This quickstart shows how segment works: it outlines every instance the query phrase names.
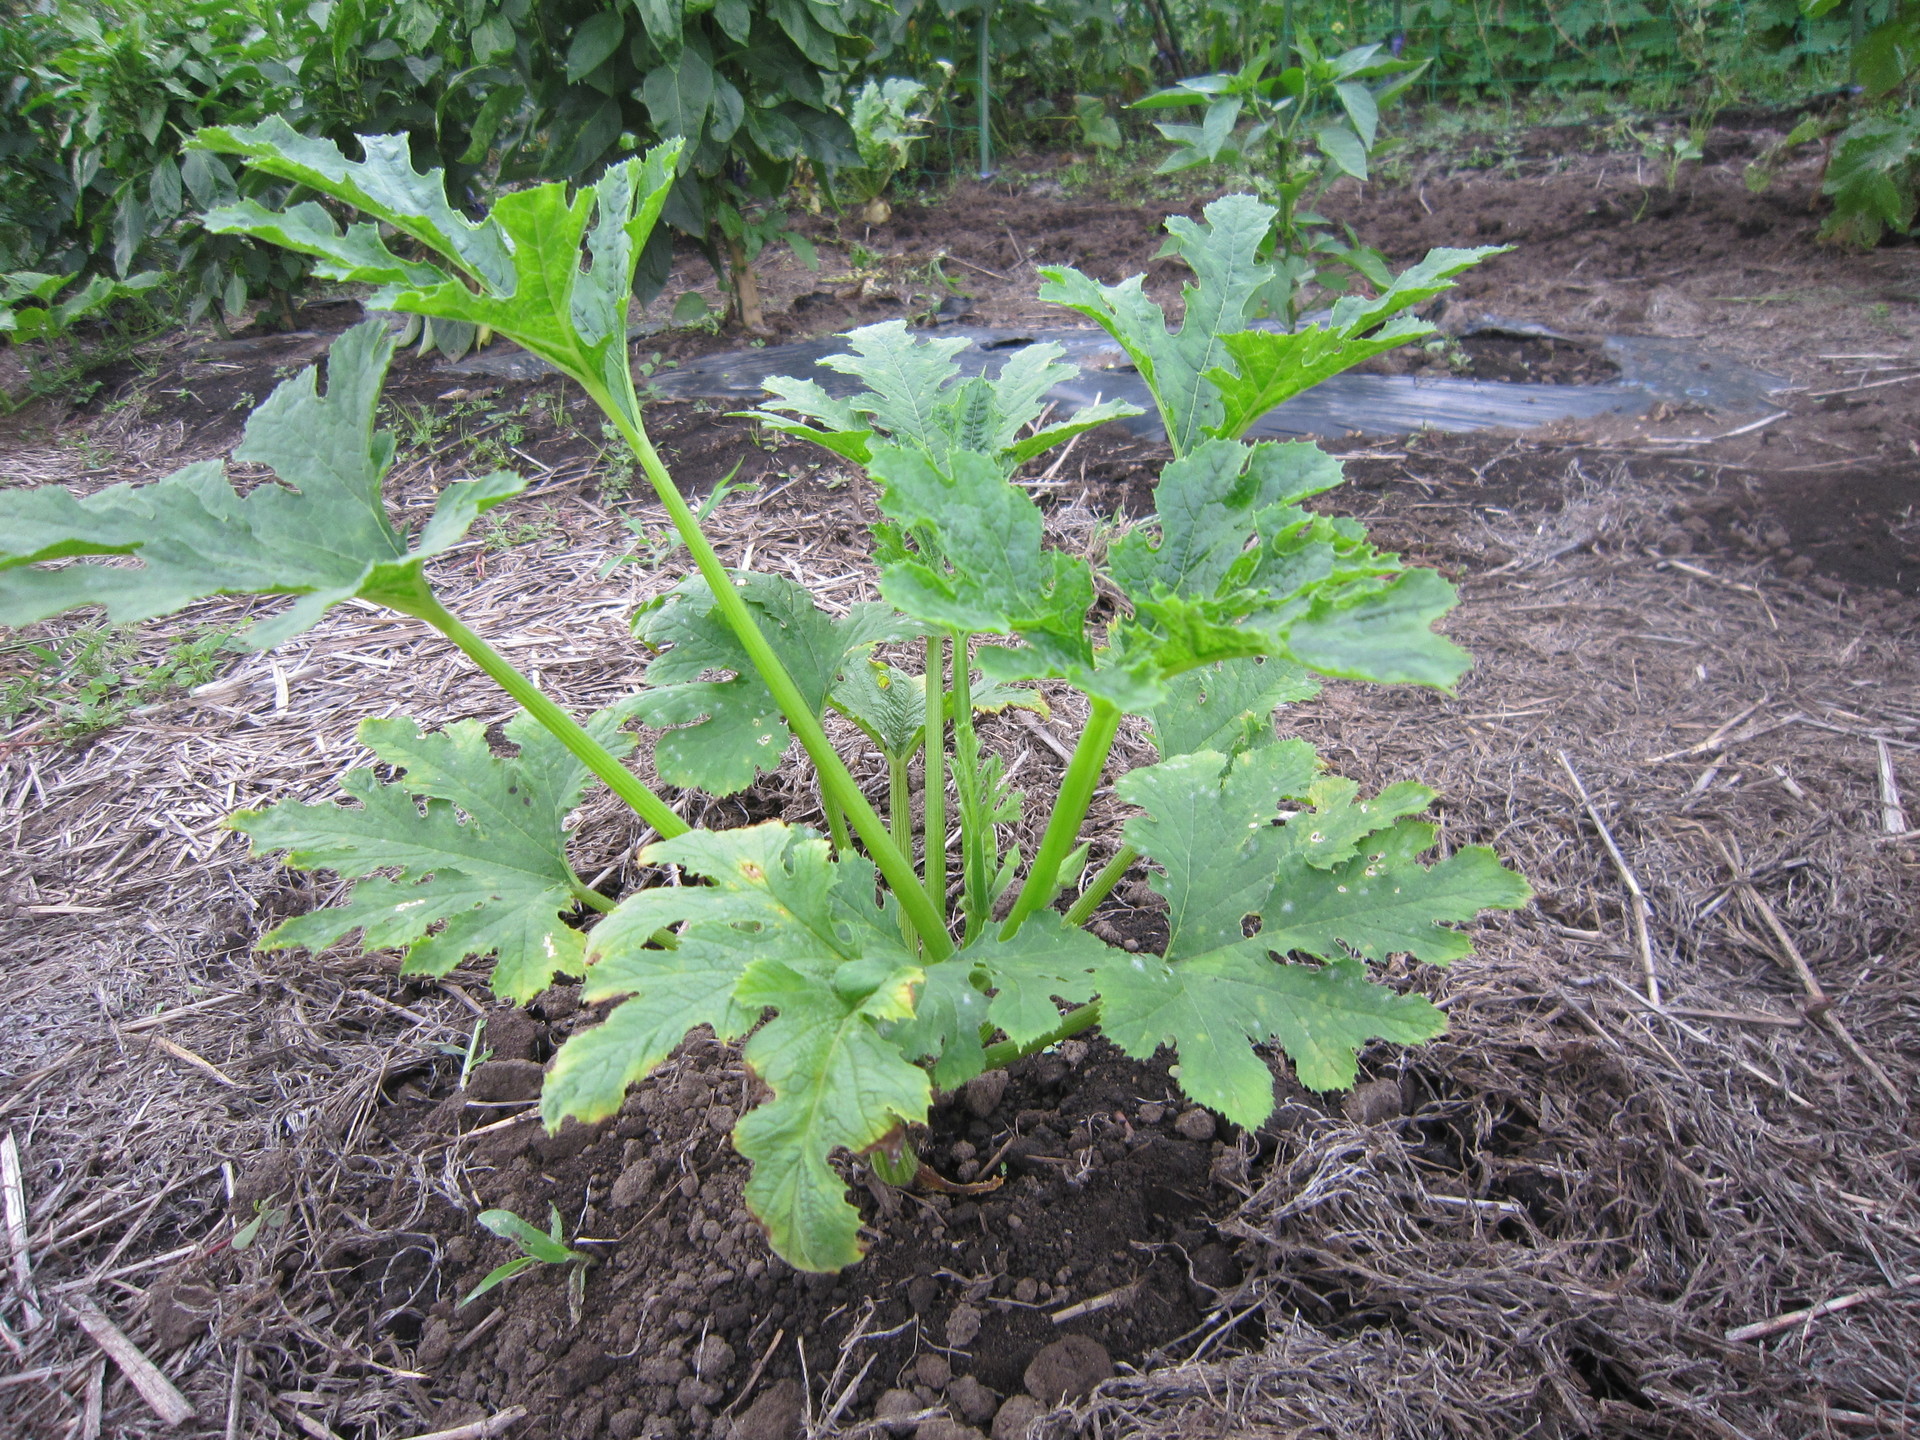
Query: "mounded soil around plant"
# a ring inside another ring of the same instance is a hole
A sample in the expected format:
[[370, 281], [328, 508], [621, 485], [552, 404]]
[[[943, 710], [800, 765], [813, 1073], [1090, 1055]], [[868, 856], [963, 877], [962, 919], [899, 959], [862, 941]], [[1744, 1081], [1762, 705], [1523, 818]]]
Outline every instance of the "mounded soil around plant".
[[[1444, 847], [1490, 842], [1536, 886], [1531, 907], [1475, 926], [1476, 955], [1446, 971], [1395, 961], [1382, 975], [1447, 1007], [1450, 1033], [1425, 1049], [1369, 1048], [1352, 1093], [1308, 1095], [1276, 1052], [1274, 1119], [1248, 1134], [1182, 1101], [1168, 1053], [1137, 1063], [1090, 1037], [938, 1101], [919, 1149], [943, 1185], [895, 1192], [843, 1157], [870, 1254], [841, 1276], [800, 1275], [774, 1258], [739, 1200], [746, 1173], [726, 1133], [757, 1092], [735, 1049], [697, 1033], [605, 1123], [546, 1134], [529, 1113], [545, 1061], [597, 1013], [560, 985], [520, 1012], [491, 1001], [482, 968], [403, 978], [391, 953], [258, 951], [265, 929], [340, 895], [338, 882], [251, 857], [219, 819], [237, 807], [334, 796], [365, 714], [504, 722], [509, 703], [419, 626], [346, 606], [301, 640], [81, 743], [47, 744], [28, 724], [0, 745], [8, 1005], [0, 1010], [0, 1107], [22, 1153], [30, 1278], [44, 1324], [27, 1328], [17, 1279], [0, 1310], [19, 1346], [0, 1391], [0, 1436], [81, 1435], [94, 1386], [105, 1436], [192, 1434], [395, 1440], [525, 1411], [497, 1433], [540, 1440], [794, 1440], [857, 1432], [945, 1440], [1259, 1432], [1336, 1436], [1894, 1436], [1920, 1421], [1913, 1389], [1920, 1269], [1916, 895], [1920, 801], [1920, 379], [1920, 298], [1910, 245], [1856, 256], [1816, 245], [1810, 171], [1753, 196], [1739, 173], [1766, 133], [1725, 130], [1673, 192], [1576, 132], [1409, 154], [1397, 182], [1332, 196], [1327, 209], [1402, 263], [1434, 244], [1509, 243], [1435, 317], [1460, 343], [1393, 357], [1403, 371], [1600, 383], [1607, 334], [1675, 336], [1792, 381], [1771, 418], [1679, 409], [1525, 434], [1357, 436], [1338, 444], [1350, 481], [1323, 501], [1461, 587], [1444, 627], [1478, 662], [1456, 696], [1336, 683], [1279, 719], [1369, 789], [1416, 777], [1439, 788]], [[554, 383], [496, 383], [404, 357], [388, 389], [401, 448], [388, 499], [415, 519], [445, 482], [505, 463], [535, 483], [435, 570], [448, 602], [577, 712], [631, 690], [647, 660], [625, 617], [679, 577], [662, 521], [585, 410]], [[1072, 263], [1176, 301], [1179, 273], [1155, 257], [1160, 217], [1208, 198], [1052, 164], [924, 203], [903, 199], [888, 226], [814, 219], [821, 270], [776, 262], [764, 280], [776, 339], [965, 308], [970, 324], [1060, 323], [1034, 299], [1037, 266]], [[360, 316], [352, 297], [318, 297], [291, 334], [183, 335], [73, 411], [48, 407], [8, 422], [4, 481], [94, 488], [156, 477], [230, 447], [248, 408]], [[804, 578], [832, 605], [873, 597], [865, 481], [702, 404], [657, 408], [653, 433], [689, 493], [747, 481], [712, 517], [722, 558]], [[1057, 543], [1092, 548], [1151, 507], [1156, 445], [1096, 432], [1033, 481]], [[493, 1206], [545, 1225], [551, 1206], [590, 1263], [581, 1286], [547, 1266], [458, 1304], [512, 1249], [476, 1223]], [[1083, 713], [1064, 692], [1046, 716], [993, 716], [982, 734], [1034, 796], [1055, 785]], [[636, 862], [637, 822], [600, 794], [574, 826], [575, 867], [612, 897], [668, 878]], [[70, 1316], [84, 1294], [174, 1381], [198, 1418], [170, 1432]], [[695, 823], [820, 822], [812, 786], [791, 765], [738, 796], [689, 804]], [[1165, 939], [1161, 904], [1136, 870], [1096, 917], [1103, 938], [1151, 951]], [[667, 365], [750, 338], [674, 331], [639, 341], [637, 359]], [[250, 602], [214, 602], [143, 631], [154, 653], [190, 626], [241, 624]], [[1110, 854], [1126, 810], [1108, 793], [1092, 813], [1095, 862]], [[712, 282], [689, 256], [652, 312]], [[877, 792], [885, 770], [848, 729], [836, 738]], [[1489, 318], [1551, 328], [1563, 341], [1474, 331]], [[1129, 728], [1119, 761], [1151, 755]]]

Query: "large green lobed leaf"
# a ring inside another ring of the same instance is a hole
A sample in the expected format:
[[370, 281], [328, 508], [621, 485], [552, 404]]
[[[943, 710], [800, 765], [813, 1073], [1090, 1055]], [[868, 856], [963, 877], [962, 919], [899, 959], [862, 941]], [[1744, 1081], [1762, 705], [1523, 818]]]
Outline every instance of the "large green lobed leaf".
[[1074, 269], [1048, 266], [1039, 272], [1047, 279], [1039, 298], [1071, 307], [1093, 320], [1121, 344], [1154, 394], [1175, 456], [1184, 455], [1220, 423], [1223, 408], [1216, 387], [1205, 375], [1226, 362], [1225, 337], [1245, 328], [1247, 305], [1273, 272], [1256, 258], [1276, 211], [1247, 195], [1228, 195], [1207, 205], [1200, 224], [1180, 215], [1167, 220], [1168, 239], [1161, 253], [1179, 255], [1195, 272], [1196, 281], [1183, 290], [1185, 307], [1180, 330], [1169, 332], [1161, 307], [1144, 294], [1144, 276], [1133, 276], [1114, 286], [1102, 285]]
[[1050, 388], [1079, 374], [1074, 367], [1059, 363], [1062, 347], [1050, 342], [1027, 345], [1009, 357], [997, 376], [960, 379], [956, 356], [969, 343], [962, 337], [918, 337], [897, 319], [848, 331], [851, 353], [826, 357], [821, 364], [859, 379], [869, 388], [845, 399], [829, 395], [817, 382], [787, 377], [770, 378], [766, 387], [774, 397], [762, 409], [744, 413], [773, 429], [808, 440], [865, 466], [882, 442], [917, 451], [938, 468], [948, 469], [961, 451], [990, 459], [1005, 472], [1109, 420], [1141, 413], [1136, 406], [1117, 400], [1084, 407], [1062, 422], [1039, 425]]
[[883, 543], [881, 591], [888, 601], [916, 620], [944, 629], [1019, 636], [1046, 655], [1091, 668], [1093, 654], [1085, 635], [1085, 615], [1095, 595], [1087, 561], [1046, 545], [1040, 508], [987, 457], [972, 451], [955, 451], [943, 468], [915, 449], [883, 445], [874, 452], [870, 469], [881, 487], [880, 508], [897, 527], [893, 544]]
[[[381, 488], [395, 449], [392, 434], [374, 428], [375, 411], [394, 345], [379, 324], [370, 321], [344, 333], [330, 351], [324, 395], [314, 366], [285, 382], [250, 417], [234, 458], [272, 468], [280, 483], [259, 484], [243, 494], [230, 483], [220, 462], [199, 462], [151, 485], [116, 485], [81, 499], [53, 486], [0, 491], [0, 624], [17, 626], [83, 605], [101, 604], [114, 621], [135, 621], [169, 613], [197, 600], [220, 594], [291, 595], [295, 605], [244, 633], [246, 647], [264, 650], [314, 625], [329, 607], [354, 597], [411, 600], [425, 593], [420, 562], [455, 545], [481, 513], [524, 488], [524, 481], [504, 472], [448, 486], [429, 522], [410, 543], [388, 517]], [[132, 557], [138, 564], [98, 563], [97, 557]], [[42, 562], [74, 558], [83, 561], [48, 570]]]
[[[246, 234], [317, 258], [316, 274], [379, 286], [367, 302], [373, 307], [490, 327], [595, 389], [624, 390], [627, 379], [627, 316], [635, 268], [669, 195], [683, 142], [676, 139], [657, 145], [644, 156], [609, 166], [596, 183], [571, 193], [560, 182], [504, 193], [481, 222], [467, 220], [447, 201], [444, 171], [415, 172], [406, 136], [360, 136], [365, 160], [351, 161], [330, 141], [302, 136], [276, 116], [249, 127], [212, 127], [196, 134], [192, 147], [241, 156], [253, 167], [352, 206], [375, 221], [340, 228], [326, 211], [310, 201], [276, 213], [250, 201], [210, 211], [202, 223], [213, 232]], [[389, 247], [377, 224], [390, 225], [450, 267], [400, 257]]]
[[1111, 547], [1113, 578], [1132, 603], [1134, 615], [1113, 626], [1109, 637], [1118, 655], [1168, 676], [1238, 657], [1272, 656], [1330, 675], [1382, 682], [1413, 682], [1450, 688], [1471, 663], [1463, 650], [1432, 631], [1432, 624], [1454, 604], [1454, 589], [1434, 571], [1406, 568], [1399, 556], [1376, 549], [1357, 522], [1312, 514], [1298, 502], [1340, 483], [1339, 465], [1316, 447], [1302, 442], [1252, 444], [1208, 439], [1165, 469], [1157, 493], [1158, 515]]
[[1437, 248], [1400, 275], [1376, 297], [1345, 296], [1336, 301], [1326, 323], [1305, 325], [1293, 330], [1247, 329], [1222, 337], [1228, 361], [1205, 371], [1203, 378], [1219, 390], [1223, 417], [1207, 431], [1217, 437], [1239, 438], [1253, 423], [1290, 398], [1372, 357], [1433, 332], [1433, 324], [1403, 313], [1451, 288], [1457, 274], [1512, 247], [1481, 247], [1472, 249]]
[[[633, 633], [650, 646], [665, 651], [647, 666], [648, 689], [634, 698], [634, 713], [648, 724], [666, 729], [655, 744], [654, 763], [662, 780], [719, 795], [735, 793], [781, 765], [792, 736], [775, 700], [716, 607], [704, 579], [693, 575], [636, 613]], [[818, 607], [804, 587], [780, 577], [741, 571], [735, 578], [748, 609], [815, 715], [820, 714], [843, 675], [865, 663], [864, 653], [882, 641], [914, 638], [920, 631], [887, 606], [868, 602], [855, 603], [844, 617], [834, 617]], [[731, 672], [724, 679], [701, 678], [715, 671]]]
[[[865, 859], [833, 859], [826, 841], [805, 830], [772, 823], [724, 832], [697, 831], [647, 848], [647, 863], [679, 865], [712, 883], [644, 891], [623, 903], [593, 934], [585, 995], [595, 1000], [627, 995], [604, 1024], [571, 1038], [556, 1058], [543, 1097], [543, 1116], [556, 1127], [566, 1115], [592, 1120], [616, 1111], [627, 1085], [647, 1073], [695, 1025], [710, 1024], [721, 1039], [734, 1039], [771, 1011], [745, 1047], [744, 1058], [774, 1096], [742, 1117], [735, 1130], [736, 1148], [755, 1164], [745, 1197], [778, 1254], [800, 1269], [835, 1271], [860, 1258], [859, 1219], [830, 1160], [837, 1151], [867, 1151], [904, 1123], [923, 1121], [932, 1095], [927, 1072], [912, 1064], [883, 1029], [909, 1019], [925, 972], [902, 944], [896, 910], [875, 902], [875, 870]], [[685, 922], [673, 949], [654, 948], [662, 926]]]
[[[250, 837], [257, 852], [286, 851], [290, 865], [360, 877], [345, 903], [284, 921], [261, 940], [262, 948], [324, 948], [357, 929], [368, 947], [404, 947], [406, 973], [444, 974], [471, 957], [495, 956], [491, 985], [502, 998], [525, 1003], [560, 975], [579, 975], [583, 965], [583, 936], [564, 921], [584, 888], [566, 859], [564, 821], [579, 801], [589, 772], [549, 731], [522, 712], [504, 728], [518, 755], [495, 756], [480, 722], [468, 720], [427, 735], [406, 718], [362, 721], [359, 739], [402, 776], [384, 784], [367, 768], [350, 771], [341, 788], [357, 805], [284, 801], [266, 809], [238, 812], [226, 823]], [[616, 756], [632, 746], [632, 737], [618, 733], [627, 709], [615, 706], [592, 717], [586, 729]]]
[[[1243, 1127], [1257, 1127], [1272, 1112], [1272, 1079], [1254, 1046], [1275, 1042], [1292, 1058], [1301, 1084], [1324, 1091], [1353, 1083], [1358, 1048], [1375, 1038], [1414, 1044], [1441, 1032], [1445, 1017], [1421, 996], [1397, 994], [1367, 980], [1362, 961], [1401, 952], [1442, 964], [1467, 953], [1467, 938], [1447, 927], [1489, 909], [1523, 905], [1529, 888], [1483, 848], [1470, 847], [1426, 868], [1416, 859], [1435, 839], [1434, 827], [1399, 818], [1432, 798], [1423, 786], [1395, 786], [1361, 805], [1349, 783], [1317, 776], [1318, 760], [1302, 741], [1257, 747], [1230, 759], [1216, 752], [1194, 751], [1130, 773], [1120, 782], [1120, 795], [1146, 812], [1127, 824], [1126, 840], [1159, 866], [1152, 886], [1168, 900], [1170, 937], [1164, 957], [1112, 956], [1095, 968], [1105, 1036], [1139, 1059], [1166, 1043], [1179, 1053], [1182, 1089]], [[1276, 825], [1280, 805], [1303, 800], [1311, 807]], [[1287, 962], [1289, 952], [1319, 963]]]

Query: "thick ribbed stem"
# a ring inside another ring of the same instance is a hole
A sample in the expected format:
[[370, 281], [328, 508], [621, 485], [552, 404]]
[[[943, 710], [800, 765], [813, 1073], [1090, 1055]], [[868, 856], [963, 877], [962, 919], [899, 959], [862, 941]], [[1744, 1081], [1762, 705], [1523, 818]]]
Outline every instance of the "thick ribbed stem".
[[1060, 867], [1073, 848], [1082, 822], [1106, 763], [1121, 717], [1121, 710], [1109, 701], [1096, 697], [1085, 727], [1073, 753], [1042, 842], [1033, 859], [1020, 892], [1001, 932], [1003, 940], [1012, 938], [1029, 915], [1051, 903], [1057, 890]]
[[910, 859], [902, 853], [831, 744], [818, 714], [810, 707], [762, 631], [641, 426], [630, 374], [625, 375], [624, 393], [618, 397], [602, 383], [587, 387], [626, 440], [712, 593], [715, 604], [816, 768], [823, 795], [840, 807], [911, 920], [931, 959], [944, 959], [954, 948], [938, 909], [929, 902]]
[[887, 758], [888, 769], [889, 823], [895, 844], [910, 854], [912, 838], [910, 787], [907, 771], [907, 761], [890, 754]]
[[943, 637], [935, 635], [926, 640], [923, 811], [925, 893], [935, 909], [944, 914], [947, 882], [946, 857], [945, 733], [947, 700]]
[[665, 839], [685, 833], [690, 827], [668, 807], [665, 801], [627, 768], [514, 666], [454, 616], [424, 586], [417, 596], [382, 598], [389, 606], [428, 623], [447, 637], [532, 716]]

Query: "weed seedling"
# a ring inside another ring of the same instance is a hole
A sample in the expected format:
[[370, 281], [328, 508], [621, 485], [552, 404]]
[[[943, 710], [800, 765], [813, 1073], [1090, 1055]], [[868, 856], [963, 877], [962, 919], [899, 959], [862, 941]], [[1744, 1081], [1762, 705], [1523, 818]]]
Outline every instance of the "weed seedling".
[[492, 1048], [481, 1048], [486, 1023], [485, 1016], [480, 1016], [476, 1020], [467, 1045], [463, 1047], [444, 1045], [438, 1047], [441, 1053], [461, 1060], [461, 1066], [457, 1082], [457, 1089], [465, 1090], [473, 1070], [490, 1059], [493, 1053]]
[[487, 551], [499, 552], [530, 544], [541, 550], [558, 533], [558, 520], [552, 506], [543, 506], [537, 515], [514, 518], [490, 517], [480, 527], [480, 542]]
[[122, 723], [138, 709], [210, 681], [229, 660], [225, 646], [233, 631], [205, 627], [168, 640], [160, 659], [143, 662], [138, 634], [130, 627], [90, 626], [53, 640], [18, 642], [1, 650], [25, 657], [25, 671], [0, 680], [0, 729], [38, 718], [44, 738], [71, 741]]
[[266, 1200], [256, 1200], [254, 1204], [255, 1214], [231, 1237], [231, 1248], [237, 1251], [244, 1251], [254, 1244], [264, 1229], [268, 1231], [277, 1231], [283, 1227], [288, 1217], [288, 1212], [284, 1207], [271, 1206]]
[[473, 1290], [460, 1299], [456, 1308], [463, 1308], [477, 1298], [538, 1264], [572, 1266], [568, 1278], [569, 1306], [577, 1325], [584, 1290], [586, 1267], [592, 1263], [592, 1256], [568, 1247], [564, 1242], [563, 1220], [556, 1206], [550, 1205], [550, 1223], [547, 1231], [543, 1232], [510, 1210], [490, 1209], [479, 1213], [478, 1222], [493, 1234], [512, 1243], [521, 1251], [520, 1257], [502, 1264], [487, 1274]]

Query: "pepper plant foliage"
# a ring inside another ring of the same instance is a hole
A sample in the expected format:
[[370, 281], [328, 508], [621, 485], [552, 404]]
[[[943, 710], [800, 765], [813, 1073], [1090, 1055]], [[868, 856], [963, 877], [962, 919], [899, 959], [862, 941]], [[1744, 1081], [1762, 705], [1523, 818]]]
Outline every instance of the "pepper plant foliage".
[[[1432, 858], [1431, 790], [1404, 782], [1369, 796], [1273, 727], [1274, 707], [1314, 693], [1313, 673], [1450, 687], [1469, 661], [1430, 627], [1455, 599], [1444, 579], [1373, 547], [1360, 525], [1307, 511], [1301, 501], [1340, 483], [1340, 466], [1312, 445], [1243, 442], [1253, 411], [1421, 328], [1405, 311], [1484, 252], [1438, 252], [1372, 301], [1344, 300], [1330, 323], [1289, 334], [1245, 328], [1271, 210], [1241, 195], [1169, 228], [1196, 276], [1177, 332], [1134, 282], [1106, 288], [1071, 270], [1050, 271], [1047, 293], [1111, 329], [1151, 384], [1174, 446], [1154, 515], [1116, 541], [1100, 564], [1048, 544], [1039, 508], [1014, 476], [1024, 462], [1123, 409], [1111, 405], [1041, 425], [1059, 357], [1036, 345], [989, 378], [960, 378], [949, 341], [917, 339], [896, 323], [856, 332], [838, 366], [866, 387], [843, 400], [801, 380], [778, 382], [762, 418], [866, 466], [883, 510], [875, 551], [884, 601], [832, 616], [789, 580], [725, 569], [647, 438], [623, 343], [629, 278], [675, 175], [674, 145], [611, 168], [594, 187], [524, 189], [469, 221], [393, 139], [366, 138], [364, 162], [271, 125], [199, 139], [367, 215], [344, 230], [318, 205], [220, 210], [206, 224], [305, 252], [325, 276], [374, 284], [373, 307], [488, 325], [569, 372], [630, 443], [696, 565], [636, 623], [662, 651], [641, 693], [579, 724], [444, 607], [424, 567], [522, 482], [503, 474], [453, 484], [418, 535], [397, 529], [380, 498], [394, 443], [373, 421], [391, 342], [368, 325], [334, 345], [323, 394], [311, 370], [285, 383], [255, 414], [235, 458], [271, 466], [280, 480], [239, 493], [216, 462], [80, 499], [54, 488], [0, 492], [0, 623], [18, 624], [93, 603], [120, 621], [158, 615], [210, 594], [288, 594], [294, 603], [243, 640], [264, 649], [315, 623], [329, 606], [355, 596], [425, 620], [472, 657], [525, 708], [506, 730], [518, 753], [496, 756], [473, 720], [427, 735], [407, 719], [368, 720], [360, 735], [396, 778], [354, 771], [343, 804], [284, 802], [232, 818], [259, 848], [359, 878], [345, 904], [286, 922], [265, 943], [321, 947], [356, 929], [368, 945], [404, 947], [413, 974], [492, 956], [496, 992], [524, 1001], [558, 975], [583, 976], [585, 998], [620, 1002], [555, 1057], [542, 1100], [547, 1123], [601, 1118], [694, 1027], [736, 1040], [772, 1096], [740, 1119], [733, 1138], [754, 1167], [747, 1198], [781, 1256], [810, 1271], [839, 1269], [860, 1257], [859, 1220], [832, 1157], [848, 1151], [904, 1184], [917, 1172], [910, 1141], [935, 1092], [1095, 1025], [1132, 1056], [1172, 1047], [1188, 1094], [1242, 1126], [1259, 1126], [1274, 1104], [1266, 1045], [1285, 1051], [1306, 1086], [1348, 1086], [1362, 1044], [1427, 1040], [1445, 1021], [1426, 999], [1371, 982], [1367, 965], [1400, 954], [1443, 965], [1468, 951], [1462, 921], [1525, 901], [1528, 887], [1480, 846]], [[1032, 856], [1006, 843], [1026, 801], [981, 754], [977, 712], [1039, 703], [1040, 677], [1083, 691], [1091, 710]], [[693, 831], [621, 761], [636, 717], [650, 724], [656, 772], [673, 783], [727, 792], [774, 767], [795, 738], [815, 766], [828, 834], [788, 823]], [[568, 863], [564, 822], [592, 776], [614, 788], [659, 834], [642, 858], [698, 880], [612, 899], [587, 887]], [[1161, 759], [1115, 779], [1135, 814], [1108, 864], [1087, 879], [1086, 811], [1125, 715], [1143, 716]], [[1127, 954], [1080, 928], [1115, 881], [1143, 859], [1169, 909], [1166, 954]], [[828, 711], [848, 716], [889, 760], [887, 818], [865, 796], [826, 731]], [[919, 824], [909, 790], [914, 756], [925, 756]], [[1122, 597], [1113, 619], [1093, 620], [1096, 595]], [[949, 913], [949, 848], [960, 871]]]

